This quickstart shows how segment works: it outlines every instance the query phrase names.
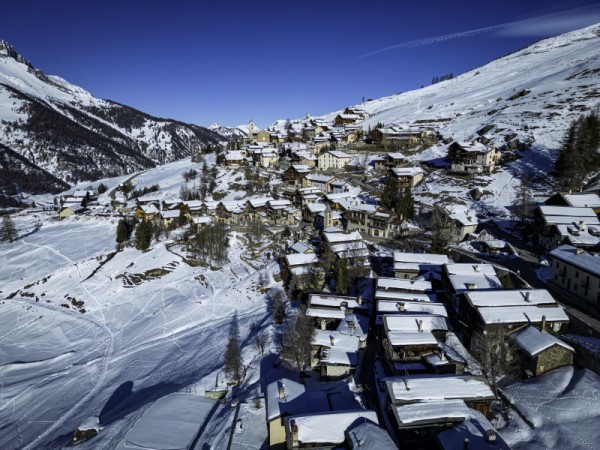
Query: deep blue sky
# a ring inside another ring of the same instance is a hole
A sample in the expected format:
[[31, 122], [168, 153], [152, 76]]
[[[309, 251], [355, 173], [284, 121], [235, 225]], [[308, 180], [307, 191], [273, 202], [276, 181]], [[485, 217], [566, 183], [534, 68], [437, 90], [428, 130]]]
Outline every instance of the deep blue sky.
[[100, 97], [124, 103], [154, 115], [205, 125], [215, 122], [231, 125], [246, 123], [252, 117], [261, 128], [278, 119], [321, 114], [361, 102], [362, 97], [375, 98], [428, 85], [434, 76], [451, 72], [456, 75], [543, 38], [600, 22], [600, 2], [578, 0], [430, 1], [369, 0], [271, 1], [245, 2], [240, 1], [128, 0], [17, 0], [2, 3], [0, 36], [38, 68], [49, 74], [58, 75]]

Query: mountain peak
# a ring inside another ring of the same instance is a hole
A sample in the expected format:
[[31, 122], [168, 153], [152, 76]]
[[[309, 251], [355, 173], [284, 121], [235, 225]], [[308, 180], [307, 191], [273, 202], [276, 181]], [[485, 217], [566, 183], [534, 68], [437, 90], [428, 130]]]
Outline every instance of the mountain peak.
[[9, 57], [19, 62], [24, 64], [33, 69], [32, 64], [24, 58], [15, 50], [13, 46], [6, 41], [0, 39], [0, 56]]

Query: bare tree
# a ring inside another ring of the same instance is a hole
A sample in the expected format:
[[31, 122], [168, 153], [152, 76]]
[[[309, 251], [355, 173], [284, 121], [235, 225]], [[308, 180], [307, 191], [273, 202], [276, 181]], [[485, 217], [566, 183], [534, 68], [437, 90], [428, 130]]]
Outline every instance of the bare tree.
[[270, 342], [270, 334], [266, 329], [261, 331], [257, 332], [252, 341], [252, 345], [255, 350], [261, 354], [264, 354], [265, 351]]
[[478, 332], [472, 334], [471, 351], [473, 355], [479, 362], [484, 375], [486, 377], [497, 398], [498, 395], [498, 381], [505, 376], [512, 378], [516, 378], [520, 372], [520, 366], [514, 346], [511, 341], [508, 340], [504, 334], [497, 334]]
[[305, 366], [310, 364], [311, 356], [311, 342], [315, 331], [312, 318], [306, 315], [304, 310], [300, 310], [297, 314], [291, 317], [284, 328], [278, 336], [279, 344], [281, 349], [280, 353], [282, 358], [290, 362], [295, 362], [299, 371]]

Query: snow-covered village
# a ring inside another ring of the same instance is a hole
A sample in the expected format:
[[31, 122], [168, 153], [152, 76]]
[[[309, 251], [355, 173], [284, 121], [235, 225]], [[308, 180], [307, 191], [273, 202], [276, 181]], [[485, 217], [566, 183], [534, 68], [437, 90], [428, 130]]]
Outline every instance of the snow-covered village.
[[[358, 449], [600, 449], [600, 86], [600, 25], [596, 23], [537, 41], [461, 74], [436, 77], [430, 85], [341, 107], [334, 111], [278, 119], [261, 128], [251, 110], [240, 127], [215, 123], [206, 127], [155, 117], [119, 103], [101, 99], [58, 76], [46, 75], [8, 42], [0, 43], [0, 449], [230, 449], [235, 450]], [[463, 37], [435, 37], [433, 42]]]

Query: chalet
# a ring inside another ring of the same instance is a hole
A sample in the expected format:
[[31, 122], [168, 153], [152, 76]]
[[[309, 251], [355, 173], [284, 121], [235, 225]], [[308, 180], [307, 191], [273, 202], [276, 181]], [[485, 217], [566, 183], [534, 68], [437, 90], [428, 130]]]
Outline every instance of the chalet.
[[449, 261], [447, 255], [435, 254], [413, 253], [396, 252], [394, 254], [394, 265], [393, 269], [395, 278], [412, 279], [431, 273], [437, 273], [441, 274], [443, 265], [447, 264]]
[[302, 178], [307, 175], [310, 174], [312, 169], [308, 165], [300, 164], [293, 164], [283, 172], [282, 177], [284, 186], [302, 186]]
[[382, 322], [383, 326], [382, 345], [384, 350], [385, 360], [390, 370], [394, 373], [417, 373], [427, 371], [423, 359], [426, 355], [431, 355], [439, 349], [438, 341], [444, 342], [448, 329], [448, 324], [445, 317], [428, 314], [395, 314], [393, 315], [382, 315]]
[[357, 122], [363, 118], [359, 115], [357, 114], [347, 114], [341, 113], [343, 114], [339, 114], [335, 117], [334, 122], [335, 126], [343, 126], [347, 124], [353, 124]]
[[366, 245], [363, 240], [361, 235], [358, 231], [347, 233], [333, 233], [325, 231], [322, 234], [322, 246], [323, 250], [328, 249], [338, 258], [354, 261], [364, 260], [365, 265], [369, 265], [367, 259], [369, 252]]
[[340, 448], [345, 443], [346, 437], [346, 431], [360, 423], [372, 422], [377, 425], [379, 424], [377, 415], [374, 411], [366, 410], [361, 410], [351, 411], [333, 411], [328, 413], [295, 415], [285, 419], [285, 427], [287, 450], [293, 450], [305, 448], [328, 449]]
[[312, 293], [308, 299], [308, 307], [316, 307], [344, 311], [346, 315], [351, 314], [359, 310], [365, 310], [367, 305], [363, 302], [362, 297], [355, 297], [318, 293], [319, 294]]
[[212, 222], [212, 218], [208, 216], [196, 216], [192, 218], [191, 223], [192, 225], [196, 230], [197, 231], [202, 228], [209, 226]]
[[396, 236], [398, 232], [396, 224], [395, 215], [384, 211], [377, 211], [369, 215], [368, 220], [368, 226], [367, 233], [369, 236], [383, 238], [390, 238]]
[[58, 215], [60, 219], [63, 219], [70, 216], [80, 214], [86, 209], [79, 203], [68, 203], [70, 204], [65, 203], [59, 210]]
[[266, 149], [258, 154], [258, 158], [256, 161], [261, 167], [266, 168], [276, 167], [278, 165], [279, 157], [275, 149]]
[[322, 132], [315, 136], [312, 141], [317, 152], [320, 152], [322, 149], [331, 145], [335, 145], [336, 141], [335, 137], [330, 134], [332, 133], [326, 132]]
[[534, 231], [538, 245], [548, 252], [562, 244], [567, 244], [575, 247], [596, 250], [600, 245], [600, 222], [593, 208], [587, 207], [574, 207], [541, 205], [534, 210]]
[[443, 269], [442, 276], [446, 294], [452, 312], [459, 314], [460, 295], [468, 291], [479, 290], [494, 290], [501, 289], [502, 285], [493, 266], [489, 264], [478, 264], [459, 263], [455, 264], [446, 264]]
[[225, 153], [224, 160], [224, 164], [227, 166], [238, 166], [244, 164], [246, 161], [246, 154], [240, 151], [229, 151]]
[[531, 325], [523, 328], [509, 335], [511, 340], [515, 343], [519, 350], [519, 355], [521, 366], [527, 375], [532, 376], [537, 376], [556, 368], [564, 366], [571, 366], [573, 363], [574, 348], [553, 335]]
[[335, 177], [326, 175], [316, 174], [309, 173], [302, 178], [302, 187], [313, 187], [319, 189], [320, 193], [326, 194], [331, 192], [331, 184], [335, 179]]
[[310, 168], [315, 168], [318, 162], [318, 157], [306, 150], [304, 151], [298, 151], [292, 152], [291, 156], [291, 160], [293, 164], [298, 164], [307, 166]]
[[[417, 405], [430, 402], [438, 402], [436, 409], [440, 410], [441, 402], [461, 400], [469, 407], [478, 411], [485, 415], [489, 412], [489, 405], [495, 398], [491, 389], [483, 379], [475, 376], [446, 376], [442, 378], [434, 375], [430, 376], [409, 376], [387, 379], [386, 381], [388, 406], [397, 418], [399, 411], [402, 417], [407, 417], [406, 411], [399, 409], [407, 405]], [[411, 411], [413, 417], [417, 418], [416, 411]]]
[[158, 216], [160, 212], [158, 205], [154, 203], [150, 203], [146, 204], [138, 204], [135, 212], [136, 218], [144, 220], [152, 220]]
[[331, 150], [326, 152], [322, 153], [318, 156], [318, 166], [317, 166], [319, 170], [338, 169], [342, 169], [348, 165], [352, 161], [353, 157], [344, 152], [336, 150]]
[[347, 230], [356, 230], [368, 235], [369, 227], [369, 219], [370, 215], [376, 212], [378, 208], [374, 205], [366, 204], [359, 204], [357, 205], [352, 205], [348, 207], [347, 211], [345, 211], [344, 216], [347, 222]]
[[377, 170], [383, 170], [398, 167], [404, 163], [406, 159], [402, 153], [396, 152], [390, 152], [383, 155], [374, 161], [374, 168]]
[[267, 424], [269, 436], [269, 447], [272, 449], [282, 450], [286, 448], [286, 443], [285, 419], [290, 416], [312, 412], [320, 412], [329, 411], [329, 404], [325, 393], [321, 391], [311, 391], [306, 389], [305, 385], [286, 378], [282, 378], [267, 385], [266, 394], [266, 408]]
[[322, 213], [327, 209], [327, 205], [323, 203], [309, 203], [302, 208], [302, 217], [305, 222], [307, 222], [316, 227], [316, 218], [318, 214]]
[[246, 212], [247, 220], [250, 221], [258, 220], [265, 221], [267, 217], [268, 202], [274, 200], [271, 196], [262, 197], [254, 198], [247, 200], [246, 205]]
[[315, 248], [310, 245], [303, 242], [297, 241], [296, 242], [289, 247], [288, 246], [287, 253], [290, 254], [306, 254], [315, 253]]
[[568, 292], [570, 299], [583, 309], [589, 313], [600, 319], [600, 310], [598, 306], [600, 303], [600, 256], [596, 253], [590, 253], [568, 245], [563, 245], [553, 250], [550, 254], [552, 265], [552, 276], [550, 280], [550, 285], [558, 289], [562, 292]]
[[287, 287], [292, 277], [292, 276], [301, 277], [306, 274], [311, 270], [318, 267], [319, 259], [317, 254], [313, 253], [309, 253], [307, 254], [288, 254], [283, 257], [281, 263], [282, 267], [281, 272], [282, 278]]
[[558, 193], [548, 199], [544, 203], [545, 205], [556, 206], [562, 206], [582, 208], [592, 208], [596, 214], [600, 217], [600, 194], [593, 192], [583, 192], [581, 193]]
[[457, 204], [445, 205], [444, 210], [451, 224], [454, 237], [457, 241], [461, 241], [468, 235], [475, 232], [478, 225], [478, 221], [475, 212], [465, 206]]
[[447, 318], [448, 315], [444, 304], [431, 301], [420, 301], [410, 300], [410, 297], [406, 296], [408, 298], [399, 300], [395, 299], [377, 299], [376, 304], [376, 312], [378, 316], [399, 314], [402, 315], [418, 315], [427, 314], [445, 317]]
[[477, 142], [472, 144], [454, 141], [448, 148], [448, 158], [451, 163], [450, 172], [455, 173], [474, 174], [491, 173], [500, 160], [502, 154], [494, 147], [489, 147]]
[[398, 182], [398, 184], [401, 189], [410, 189], [421, 183], [424, 177], [424, 170], [419, 167], [395, 167], [390, 170], [392, 175]]
[[394, 145], [400, 148], [407, 148], [416, 146], [426, 141], [430, 133], [428, 131], [415, 129], [406, 129], [396, 126], [389, 127], [375, 128], [371, 133], [371, 137], [374, 142], [384, 145]]
[[334, 331], [317, 329], [314, 332], [311, 342], [311, 368], [320, 371], [321, 378], [325, 380], [333, 380], [342, 378], [352, 374], [355, 370], [357, 365], [360, 342], [359, 337], [342, 333], [338, 331]]
[[337, 211], [332, 211], [327, 203], [324, 210], [316, 214], [314, 222], [314, 227], [318, 230], [324, 230], [333, 227], [343, 228], [343, 219], [341, 214]]
[[179, 219], [179, 218], [182, 213], [179, 209], [171, 209], [169, 210], [161, 210], [158, 215], [162, 221], [164, 226], [167, 228], [171, 228]]

